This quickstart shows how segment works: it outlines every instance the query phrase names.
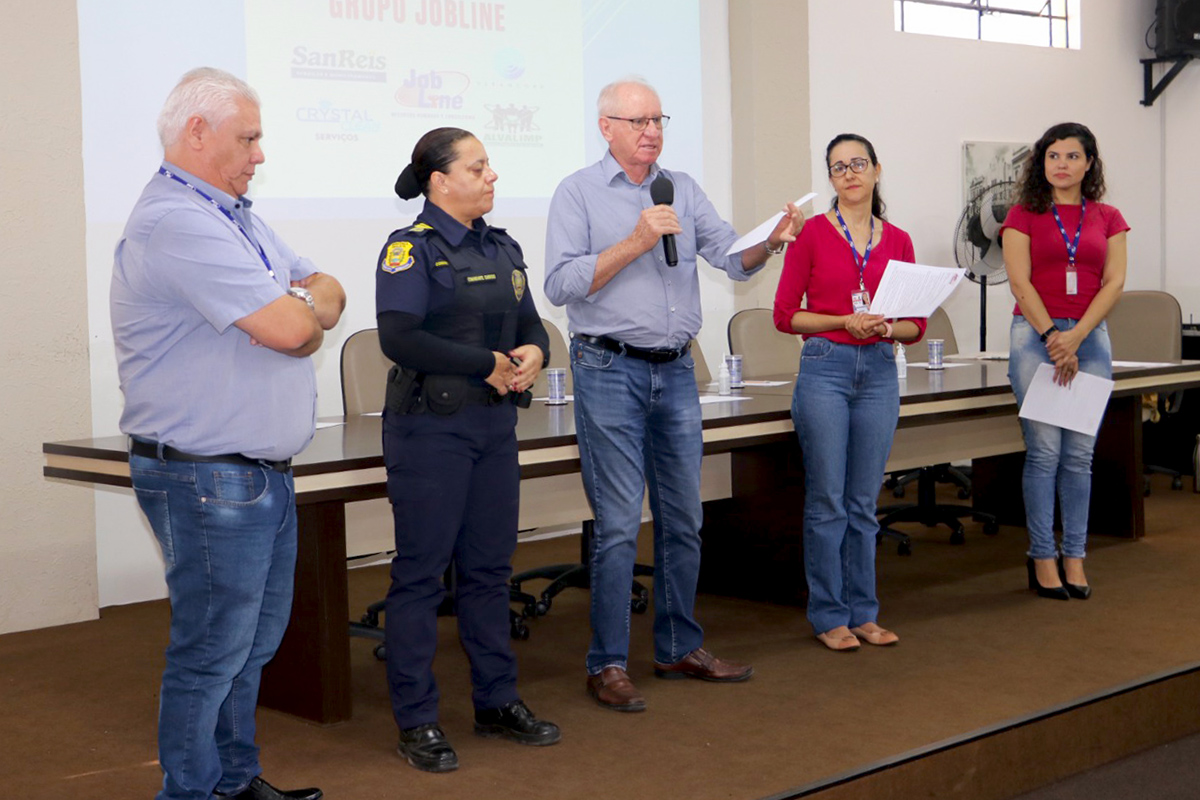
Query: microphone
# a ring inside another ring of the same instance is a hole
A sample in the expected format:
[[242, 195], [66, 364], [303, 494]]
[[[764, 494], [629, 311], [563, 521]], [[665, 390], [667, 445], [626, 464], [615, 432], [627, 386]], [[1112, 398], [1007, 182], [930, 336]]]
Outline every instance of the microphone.
[[[674, 185], [661, 171], [650, 186], [651, 201], [656, 205], [663, 204], [672, 206], [674, 197]], [[678, 260], [675, 238], [675, 234], [663, 234], [662, 239], [666, 263], [670, 267], [677, 266]]]

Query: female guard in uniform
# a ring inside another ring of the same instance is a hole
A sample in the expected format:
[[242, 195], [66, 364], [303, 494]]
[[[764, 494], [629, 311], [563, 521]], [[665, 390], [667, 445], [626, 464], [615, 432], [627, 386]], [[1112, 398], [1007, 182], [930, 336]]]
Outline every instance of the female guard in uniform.
[[425, 194], [424, 208], [412, 226], [392, 233], [380, 254], [377, 271], [377, 317], [382, 351], [397, 365], [390, 375], [382, 433], [389, 495], [394, 511], [396, 549], [386, 607], [387, 674], [395, 718], [400, 729], [399, 752], [415, 767], [432, 773], [454, 770], [459, 762], [438, 723], [438, 692], [432, 669], [437, 639], [436, 611], [444, 595], [443, 574], [454, 561], [459, 636], [470, 662], [476, 733], [534, 745], [555, 744], [562, 734], [554, 724], [538, 720], [520, 700], [516, 688], [516, 665], [509, 641], [508, 581], [518, 525], [519, 471], [515, 427], [518, 408], [548, 357], [548, 337], [527, 288], [526, 268], [518, 244], [501, 229], [489, 226], [482, 216], [492, 210], [496, 178], [481, 142], [464, 129], [440, 128], [423, 135], [397, 181], [395, 191], [404, 200]]

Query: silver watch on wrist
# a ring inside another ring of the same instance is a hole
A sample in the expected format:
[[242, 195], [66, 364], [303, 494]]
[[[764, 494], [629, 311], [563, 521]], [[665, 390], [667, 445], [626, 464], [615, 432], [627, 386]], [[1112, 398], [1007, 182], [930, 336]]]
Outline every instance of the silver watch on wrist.
[[311, 293], [306, 289], [302, 287], [291, 287], [287, 290], [289, 295], [300, 299], [307, 303], [310, 309], [315, 309], [315, 302]]

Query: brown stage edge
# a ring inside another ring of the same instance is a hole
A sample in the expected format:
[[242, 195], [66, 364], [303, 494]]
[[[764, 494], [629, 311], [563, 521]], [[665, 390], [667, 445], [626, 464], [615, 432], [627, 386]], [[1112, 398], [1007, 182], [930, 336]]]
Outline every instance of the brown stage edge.
[[770, 796], [762, 800], [912, 800], [932, 798], [970, 798], [974, 800], [1005, 800], [1116, 760], [1200, 732], [1200, 662], [1158, 674], [1069, 703], [955, 737], [813, 783]]

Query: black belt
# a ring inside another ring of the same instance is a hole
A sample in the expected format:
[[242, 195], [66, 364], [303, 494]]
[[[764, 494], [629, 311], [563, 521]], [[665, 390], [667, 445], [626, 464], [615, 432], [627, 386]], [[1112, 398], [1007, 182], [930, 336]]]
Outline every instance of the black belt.
[[677, 349], [660, 348], [652, 349], [646, 349], [635, 347], [605, 336], [593, 336], [585, 334], [575, 333], [574, 338], [600, 347], [609, 351], [652, 363], [666, 363], [674, 361], [690, 351], [690, 342]]
[[130, 450], [131, 454], [142, 457], [174, 461], [213, 463], [231, 463], [255, 466], [266, 466], [278, 472], [287, 473], [291, 468], [291, 459], [280, 461], [272, 461], [250, 458], [241, 454], [199, 455], [187, 453], [166, 445], [161, 445], [161, 457], [159, 450], [161, 444], [147, 440], [132, 439]]

